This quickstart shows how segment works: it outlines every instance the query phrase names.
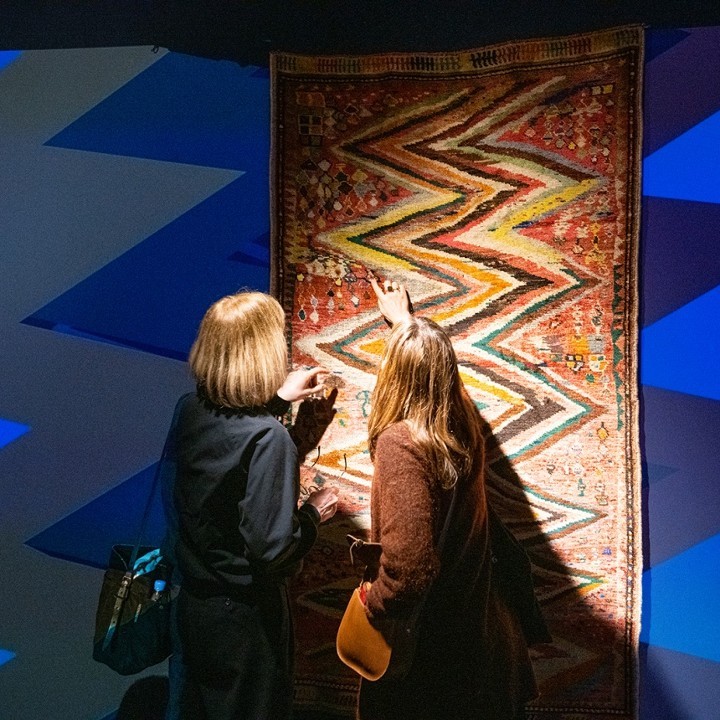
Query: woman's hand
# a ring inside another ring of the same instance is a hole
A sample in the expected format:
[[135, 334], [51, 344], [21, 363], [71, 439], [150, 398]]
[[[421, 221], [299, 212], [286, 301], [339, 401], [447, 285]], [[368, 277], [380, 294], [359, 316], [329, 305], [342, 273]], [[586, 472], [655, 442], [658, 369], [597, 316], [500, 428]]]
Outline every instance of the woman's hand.
[[306, 500], [306, 504], [309, 504], [316, 508], [320, 514], [320, 522], [324, 522], [333, 517], [336, 512], [339, 492], [337, 488], [333, 487], [325, 487], [311, 493]]
[[319, 393], [323, 390], [323, 384], [319, 380], [319, 375], [328, 371], [320, 367], [313, 367], [299, 370], [295, 370], [289, 373], [283, 384], [277, 392], [279, 397], [288, 402], [293, 402], [307, 398]]
[[391, 326], [398, 322], [401, 322], [411, 317], [411, 305], [409, 295], [404, 285], [386, 280], [384, 283], [384, 289], [380, 287], [375, 277], [370, 277], [370, 283], [375, 293], [378, 303], [378, 308], [386, 320]]

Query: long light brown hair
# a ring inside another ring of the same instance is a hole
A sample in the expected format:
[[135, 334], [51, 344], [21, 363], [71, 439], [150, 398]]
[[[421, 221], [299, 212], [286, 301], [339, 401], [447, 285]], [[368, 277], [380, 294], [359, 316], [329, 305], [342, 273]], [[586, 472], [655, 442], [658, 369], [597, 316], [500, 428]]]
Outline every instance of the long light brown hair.
[[283, 383], [287, 372], [287, 350], [284, 335], [284, 313], [279, 303], [271, 296], [258, 292], [241, 292], [221, 298], [207, 310], [189, 355], [190, 368], [203, 394], [216, 405], [231, 408], [262, 406], [270, 400]]
[[377, 439], [384, 429], [397, 422], [404, 421], [408, 426], [414, 441], [422, 448], [430, 463], [432, 472], [444, 488], [450, 488], [461, 478], [479, 470], [484, 460], [484, 444], [480, 415], [474, 403], [468, 395], [461, 380], [456, 356], [449, 337], [434, 321], [415, 317], [394, 326], [384, 351], [373, 396], [368, 428], [370, 453], [373, 458]]

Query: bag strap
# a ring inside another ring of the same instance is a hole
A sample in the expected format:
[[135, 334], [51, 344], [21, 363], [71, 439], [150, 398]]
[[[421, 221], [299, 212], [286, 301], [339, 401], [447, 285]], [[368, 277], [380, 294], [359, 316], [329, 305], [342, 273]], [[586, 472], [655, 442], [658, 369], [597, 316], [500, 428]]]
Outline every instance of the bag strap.
[[[400, 661], [402, 670], [395, 669], [401, 678], [404, 675], [414, 655], [414, 636], [417, 624], [429, 596], [430, 588], [428, 588], [418, 600], [412, 609], [405, 617], [403, 621], [395, 626], [393, 645], [404, 648], [404, 656]], [[457, 483], [453, 487], [450, 502], [438, 541], [437, 549], [438, 555], [441, 555], [444, 546], [455, 509], [458, 492], [457, 493]], [[391, 656], [391, 663], [394, 661]]]
[[138, 536], [132, 552], [127, 569], [123, 576], [117, 591], [110, 621], [102, 645], [103, 652], [109, 648], [120, 620], [121, 613], [129, 592], [134, 576], [133, 568], [138, 555], [144, 533], [148, 522], [153, 499], [163, 464], [169, 452], [171, 433], [169, 433], [166, 439], [160, 459], [156, 467], [148, 498], [146, 502]]
[[128, 571], [132, 573], [139, 551], [149, 518], [153, 499], [161, 472], [163, 464], [167, 457], [169, 450], [172, 433], [171, 431], [166, 438], [161, 457], [155, 468], [153, 479], [147, 501], [146, 502], [137, 540], [133, 548], [129, 562]]
[[103, 641], [102, 648], [106, 652], [110, 645], [115, 633], [125, 601], [129, 593], [129, 589], [133, 579], [133, 575], [131, 569], [124, 574], [115, 597], [115, 602], [112, 615]]
[[[456, 504], [457, 494], [457, 488], [458, 482], [456, 482], [452, 489], [452, 493], [449, 506], [446, 515], [438, 541], [437, 551], [439, 557], [443, 550]], [[415, 621], [420, 615], [428, 595], [426, 591], [419, 601], [415, 610], [412, 615]]]

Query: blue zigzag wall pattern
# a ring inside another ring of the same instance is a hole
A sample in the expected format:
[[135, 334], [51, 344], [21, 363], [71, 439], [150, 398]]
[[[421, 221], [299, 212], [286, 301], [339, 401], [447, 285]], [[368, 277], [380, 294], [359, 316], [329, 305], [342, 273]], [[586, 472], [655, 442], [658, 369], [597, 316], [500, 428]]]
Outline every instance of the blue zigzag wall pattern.
[[[720, 28], [648, 32], [645, 120], [644, 198], [641, 261], [641, 371], [645, 566], [642, 640], [641, 720], [708, 720], [719, 717], [720, 650], [720, 490], [718, 485], [720, 413], [720, 335], [716, 318], [720, 311], [720, 256], [717, 237], [720, 217]], [[51, 331], [177, 361], [185, 359], [203, 311], [215, 298], [244, 286], [267, 290], [269, 277], [268, 222], [269, 83], [266, 70], [166, 53], [45, 141], [47, 151], [98, 154], [227, 171], [220, 188], [21, 319], [27, 332]], [[149, 486], [154, 466], [142, 462], [131, 476], [109, 478], [105, 490], [25, 540], [26, 546], [64, 562], [102, 568], [111, 541], [130, 540], [139, 514], [131, 509]], [[0, 462], [29, 429], [25, 412], [0, 405]], [[17, 647], [0, 650], [0, 683], [13, 664], [27, 661]], [[110, 720], [120, 697], [107, 699], [105, 712], [78, 709], [76, 718]], [[159, 538], [163, 530], [159, 509], [154, 507], [150, 539]], [[0, 70], [11, 71], [18, 54], [1, 53]], [[107, 203], [113, 203], [113, 190], [108, 188]], [[0, 625], [0, 648], [6, 645]]]

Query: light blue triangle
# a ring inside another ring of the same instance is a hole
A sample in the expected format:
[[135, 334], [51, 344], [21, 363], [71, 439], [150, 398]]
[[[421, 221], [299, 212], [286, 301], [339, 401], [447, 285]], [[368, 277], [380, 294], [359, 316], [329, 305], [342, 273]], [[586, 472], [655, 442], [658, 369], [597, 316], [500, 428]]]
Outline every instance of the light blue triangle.
[[661, 481], [677, 472], [678, 468], [647, 462], [646, 465], [646, 479], [649, 484]]
[[1, 666], [13, 659], [16, 655], [12, 652], [8, 650], [2, 649], [0, 647], [0, 666]]
[[640, 639], [650, 644], [720, 662], [720, 535], [715, 535], [679, 555], [664, 562], [645, 572], [643, 576], [643, 619]]
[[[643, 195], [648, 196], [712, 203], [720, 203], [720, 111], [718, 111], [649, 156], [645, 159], [643, 169]], [[688, 228], [688, 232], [692, 232], [692, 228]]]
[[12, 50], [2, 50], [0, 53], [0, 70], [10, 64], [16, 59], [20, 56], [21, 52]]
[[0, 418], [0, 448], [10, 443], [30, 430], [30, 427], [25, 425]]
[[644, 329], [641, 335], [641, 382], [644, 384], [713, 399], [720, 400], [720, 331], [717, 326], [720, 315], [720, 285]]

